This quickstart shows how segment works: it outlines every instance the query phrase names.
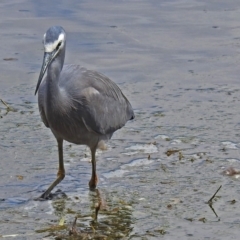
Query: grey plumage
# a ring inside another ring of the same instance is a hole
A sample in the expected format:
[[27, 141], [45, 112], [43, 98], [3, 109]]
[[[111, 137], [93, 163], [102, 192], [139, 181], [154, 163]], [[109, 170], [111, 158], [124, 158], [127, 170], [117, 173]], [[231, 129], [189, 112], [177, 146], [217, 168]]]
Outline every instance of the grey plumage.
[[[86, 69], [78, 65], [67, 65], [63, 66], [65, 57], [66, 35], [62, 27], [55, 26], [50, 28], [46, 33], [43, 40], [45, 50], [43, 63], [36, 89], [35, 94], [38, 92], [38, 100], [40, 115], [46, 127], [50, 128], [58, 142], [59, 156], [59, 166], [58, 177], [55, 181], [40, 198], [47, 198], [53, 188], [64, 178], [65, 174], [63, 159], [62, 144], [63, 140], [73, 143], [87, 145], [91, 149], [92, 157], [92, 177], [89, 183], [90, 188], [95, 188], [97, 183], [96, 167], [95, 160], [95, 153], [99, 143], [102, 141], [109, 140], [114, 132], [124, 126], [127, 121], [134, 118], [134, 114], [131, 105], [118, 86], [108, 78], [100, 73]], [[46, 70], [47, 76], [41, 81]]]

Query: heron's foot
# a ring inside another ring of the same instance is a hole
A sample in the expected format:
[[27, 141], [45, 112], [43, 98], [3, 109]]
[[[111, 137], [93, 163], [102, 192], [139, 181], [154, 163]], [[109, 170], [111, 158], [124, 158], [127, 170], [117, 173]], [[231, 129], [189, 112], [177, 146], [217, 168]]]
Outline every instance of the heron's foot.
[[51, 200], [60, 199], [67, 198], [67, 195], [59, 189], [56, 192], [47, 194], [45, 191], [40, 197], [33, 199], [36, 201], [42, 201]]
[[47, 193], [47, 191], [45, 191], [42, 195], [36, 198], [33, 199], [36, 201], [44, 201], [52, 199], [52, 194], [51, 193]]
[[65, 175], [65, 171], [64, 170], [60, 171], [62, 170], [59, 170], [57, 176], [57, 178], [49, 187], [41, 196], [34, 200], [45, 201], [43, 200], [48, 200], [53, 198], [53, 194], [51, 194], [51, 192], [56, 185], [57, 185], [64, 179]]
[[89, 186], [90, 190], [94, 190], [96, 187], [98, 182], [98, 178], [96, 174], [95, 176], [92, 176], [90, 181], [89, 182]]

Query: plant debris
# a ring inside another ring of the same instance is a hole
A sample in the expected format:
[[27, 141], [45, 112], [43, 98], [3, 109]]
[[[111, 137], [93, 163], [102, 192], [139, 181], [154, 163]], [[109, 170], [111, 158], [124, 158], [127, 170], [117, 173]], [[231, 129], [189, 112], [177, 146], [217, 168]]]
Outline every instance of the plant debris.
[[168, 156], [170, 156], [176, 153], [182, 151], [179, 149], [170, 149], [168, 150], [164, 153]]
[[208, 204], [211, 205], [212, 205], [212, 202], [219, 190], [221, 189], [222, 185], [220, 185], [220, 186], [214, 194], [208, 201]]

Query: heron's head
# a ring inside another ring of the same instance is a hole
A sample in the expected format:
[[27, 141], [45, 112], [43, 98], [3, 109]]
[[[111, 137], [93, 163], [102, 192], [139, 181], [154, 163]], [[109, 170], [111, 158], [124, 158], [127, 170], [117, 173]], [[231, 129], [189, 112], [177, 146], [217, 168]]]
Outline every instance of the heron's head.
[[36, 88], [35, 92], [35, 96], [41, 83], [43, 77], [49, 65], [58, 54], [58, 53], [64, 49], [66, 41], [66, 34], [63, 28], [59, 26], [54, 26], [50, 28], [49, 28], [43, 37], [44, 51], [44, 55], [43, 62], [41, 70]]
[[44, 48], [46, 53], [51, 53], [55, 52], [56, 55], [57, 53], [65, 44], [66, 34], [63, 28], [59, 26], [54, 26], [50, 28], [49, 28], [45, 34], [44, 33], [43, 40]]

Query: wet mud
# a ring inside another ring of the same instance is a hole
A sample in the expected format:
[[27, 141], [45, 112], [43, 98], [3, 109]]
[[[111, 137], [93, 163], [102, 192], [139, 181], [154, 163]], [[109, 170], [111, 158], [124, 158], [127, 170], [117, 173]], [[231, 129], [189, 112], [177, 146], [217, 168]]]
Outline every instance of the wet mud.
[[[240, 100], [239, 69], [240, 22], [239, 5], [237, 1], [135, 1], [78, 1], [58, 2], [20, 0], [0, 3], [1, 46], [0, 51], [0, 155], [0, 238], [11, 239], [189, 239], [238, 239], [240, 222], [239, 200], [240, 196], [239, 185], [240, 159], [239, 155], [240, 141], [239, 104]], [[97, 151], [97, 170], [99, 178], [99, 184], [96, 191], [89, 191], [88, 184], [91, 172], [90, 151], [84, 146], [78, 146], [65, 142], [64, 151], [66, 177], [53, 191], [52, 199], [47, 201], [34, 201], [56, 177], [58, 162], [56, 140], [40, 120], [36, 98], [34, 92], [42, 61], [43, 48], [41, 43], [43, 34], [52, 25], [62, 25], [67, 33], [67, 44], [66, 63], [74, 63], [102, 72], [116, 82], [131, 102], [135, 111], [136, 119], [114, 134], [112, 140], [108, 142], [107, 151]]]

